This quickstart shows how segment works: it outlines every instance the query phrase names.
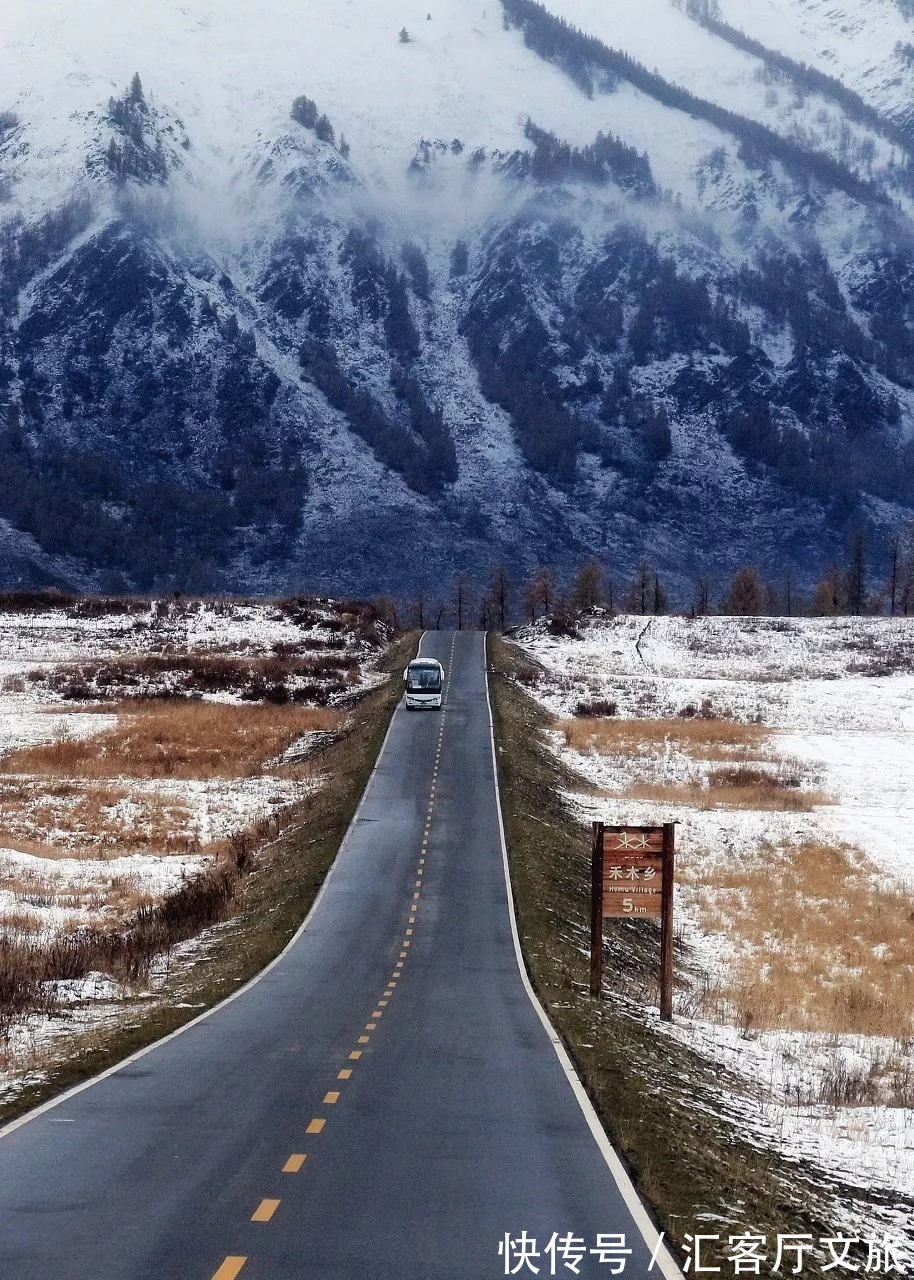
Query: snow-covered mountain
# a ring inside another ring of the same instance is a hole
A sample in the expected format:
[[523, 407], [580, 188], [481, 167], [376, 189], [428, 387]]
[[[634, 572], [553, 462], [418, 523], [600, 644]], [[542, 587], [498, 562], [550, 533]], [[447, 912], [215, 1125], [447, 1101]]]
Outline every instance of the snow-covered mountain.
[[646, 555], [678, 581], [745, 562], [816, 568], [861, 524], [884, 534], [914, 510], [914, 0], [548, 0], [344, 0], [332, 6], [285, 0], [164, 0], [146, 9], [107, 0], [6, 0], [0, 15], [0, 578], [120, 588], [439, 590], [459, 568], [483, 577], [498, 560], [522, 571], [541, 561], [567, 568], [593, 552], [622, 569]]

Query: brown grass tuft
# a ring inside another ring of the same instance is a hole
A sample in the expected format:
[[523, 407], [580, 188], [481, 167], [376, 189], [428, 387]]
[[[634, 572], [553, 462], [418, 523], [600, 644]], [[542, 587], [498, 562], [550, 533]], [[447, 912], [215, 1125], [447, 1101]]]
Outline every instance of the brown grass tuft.
[[334, 709], [291, 706], [250, 706], [186, 700], [153, 700], [119, 705], [117, 726], [87, 739], [67, 738], [14, 751], [0, 759], [0, 772], [75, 778], [167, 778], [184, 779], [240, 778], [256, 775], [267, 761], [277, 758], [302, 734], [313, 731], [333, 731], [339, 727], [343, 715]]
[[708, 1015], [735, 1021], [745, 1028], [794, 1028], [903, 1038], [914, 1034], [914, 905], [908, 892], [883, 886], [859, 850], [814, 841], [779, 849], [765, 845], [753, 861], [693, 868], [684, 859], [680, 879], [696, 888], [702, 930], [727, 934], [743, 953], [729, 981], [705, 997]]
[[703, 810], [727, 808], [767, 811], [808, 812], [821, 805], [831, 803], [831, 798], [822, 791], [801, 789], [784, 780], [775, 773], [766, 776], [764, 780], [741, 783], [725, 776], [719, 777], [712, 773], [709, 777], [707, 786], [680, 784], [652, 783], [635, 783], [621, 792], [598, 792], [613, 798], [628, 798], [665, 805], [686, 806]]
[[771, 730], [759, 725], [741, 723], [721, 718], [632, 719], [624, 720], [590, 717], [561, 720], [558, 725], [568, 747], [576, 751], [629, 757], [650, 754], [659, 746], [668, 746], [692, 757], [707, 760], [726, 760], [750, 754], [756, 759], [771, 735]]

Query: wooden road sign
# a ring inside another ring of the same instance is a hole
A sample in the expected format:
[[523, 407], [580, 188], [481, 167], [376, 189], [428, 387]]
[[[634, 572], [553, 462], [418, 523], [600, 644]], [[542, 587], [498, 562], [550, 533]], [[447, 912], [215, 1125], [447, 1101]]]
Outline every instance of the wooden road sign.
[[672, 1021], [673, 941], [673, 889], [675, 866], [675, 823], [652, 827], [616, 827], [594, 822], [592, 830], [591, 973], [590, 988], [592, 996], [600, 996], [602, 988], [603, 946], [603, 920], [607, 918], [644, 920], [658, 918], [661, 922], [660, 1010], [662, 1019]]

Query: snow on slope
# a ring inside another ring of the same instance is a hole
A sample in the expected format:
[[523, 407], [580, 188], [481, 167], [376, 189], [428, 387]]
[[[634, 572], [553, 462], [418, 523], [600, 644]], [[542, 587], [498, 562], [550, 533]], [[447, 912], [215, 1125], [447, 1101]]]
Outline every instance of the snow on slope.
[[914, 43], [914, 23], [906, 20], [896, 0], [720, 0], [722, 19], [762, 42], [841, 80], [875, 106], [899, 119], [909, 116], [914, 98], [914, 69], [896, 54], [896, 44]]
[[[689, 18], [684, 10], [670, 0], [641, 0], [636, 4], [606, 4], [604, 0], [554, 0], [550, 8], [571, 23], [610, 46], [623, 50], [642, 63], [698, 96], [760, 123], [783, 135], [805, 140], [807, 144], [829, 152], [842, 125], [849, 128], [840, 109], [823, 95], [811, 93], [796, 94], [788, 84], [773, 84], [762, 60], [737, 49]], [[869, 129], [850, 125], [850, 132], [858, 142], [867, 139], [873, 147], [875, 168], [886, 166], [892, 154], [892, 146]], [[769, 26], [758, 38], [777, 48], [777, 34]]]
[[[504, 32], [498, 0], [404, 0], [394, 8], [357, 0], [333, 5], [290, 5], [287, 0], [235, 0], [230, 4], [199, 0], [191, 5], [172, 0], [127, 12], [113, 0], [89, 0], [76, 8], [62, 0], [9, 0], [0, 19], [0, 110], [14, 110], [25, 126], [29, 195], [42, 190], [50, 200], [80, 178], [94, 115], [139, 72], [149, 96], [177, 113], [191, 140], [188, 170], [196, 182], [218, 183], [252, 151], [261, 152], [288, 127], [291, 102], [302, 92], [313, 98], [348, 139], [359, 168], [393, 183], [404, 173], [421, 138], [459, 138], [467, 144], [510, 151], [525, 145], [522, 130], [527, 114], [577, 144], [588, 142], [607, 121], [601, 104], [587, 102], [563, 74], [525, 49], [518, 33]], [[406, 45], [397, 36], [404, 25], [412, 37]]]
[[[412, 219], [424, 214], [413, 186], [404, 194], [400, 184], [420, 139], [461, 139], [467, 146], [508, 151], [526, 147], [522, 129], [527, 116], [578, 146], [590, 142], [598, 130], [612, 131], [642, 151], [649, 151], [659, 185], [695, 198], [693, 170], [715, 147], [728, 146], [731, 166], [739, 168], [731, 138], [719, 130], [664, 107], [626, 85], [588, 101], [564, 75], [525, 48], [520, 33], [504, 31], [499, 0], [404, 0], [395, 8], [354, 0], [332, 6], [291, 5], [285, 0], [180, 3], [175, 0], [127, 13], [112, 0], [89, 0], [76, 8], [62, 0], [8, 0], [0, 20], [0, 110], [13, 110], [23, 123], [13, 170], [26, 213], [41, 210], [84, 178], [87, 153], [106, 145], [104, 109], [138, 70], [151, 101], [173, 114], [191, 143], [182, 159], [189, 181], [217, 203], [213, 221], [221, 222], [239, 176], [282, 143], [293, 98], [305, 92], [352, 144], [352, 161], [360, 173], [385, 182], [402, 213], [405, 198]], [[768, 94], [757, 61], [710, 35], [665, 0], [627, 1], [608, 8], [594, 0], [562, 0], [555, 12], [695, 92], [784, 132], [798, 128], [820, 143], [835, 110], [812, 94], [802, 107]], [[876, 138], [877, 163], [888, 158], [888, 146]], [[425, 217], [437, 222], [443, 214], [438, 200]], [[403, 44], [396, 33], [405, 26], [412, 39]], [[454, 210], [464, 203], [450, 200], [444, 208]]]

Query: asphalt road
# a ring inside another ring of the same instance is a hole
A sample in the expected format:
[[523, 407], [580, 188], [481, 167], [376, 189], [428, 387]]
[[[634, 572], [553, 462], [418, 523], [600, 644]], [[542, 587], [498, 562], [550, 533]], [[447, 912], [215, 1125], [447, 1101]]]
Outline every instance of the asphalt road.
[[[506, 1267], [516, 1275], [609, 1276], [618, 1266], [592, 1252], [602, 1234], [625, 1234], [625, 1276], [647, 1276], [651, 1254], [521, 976], [516, 956], [503, 866], [481, 634], [429, 633], [421, 651], [443, 661], [449, 677], [444, 712], [398, 709], [363, 804], [306, 928], [278, 962], [240, 995], [171, 1039], [0, 1137], [0, 1280], [303, 1280], [475, 1280], [507, 1274], [499, 1243], [525, 1232], [540, 1254], [513, 1248]], [[576, 1238], [566, 1253], [546, 1251], [553, 1235]]]

